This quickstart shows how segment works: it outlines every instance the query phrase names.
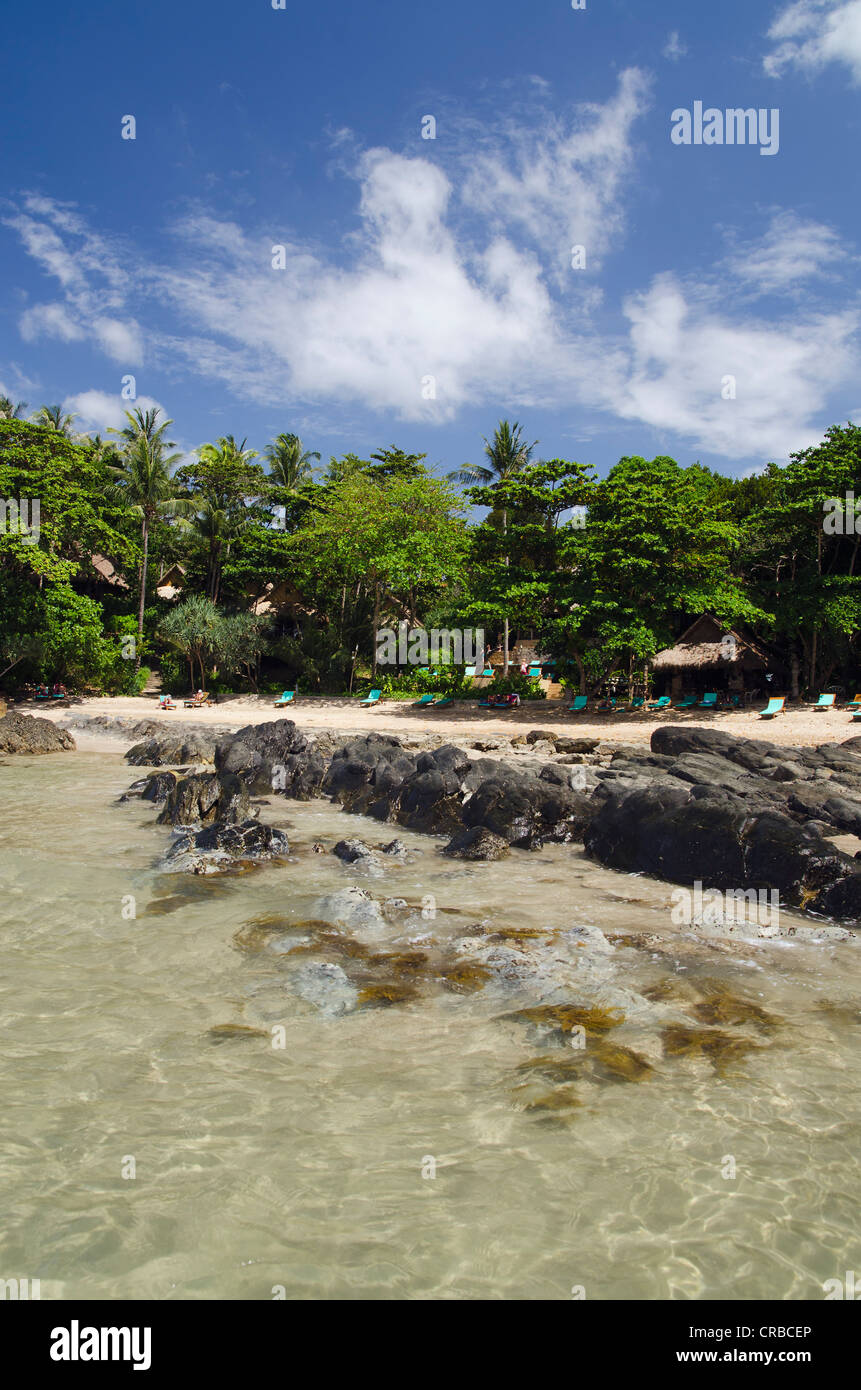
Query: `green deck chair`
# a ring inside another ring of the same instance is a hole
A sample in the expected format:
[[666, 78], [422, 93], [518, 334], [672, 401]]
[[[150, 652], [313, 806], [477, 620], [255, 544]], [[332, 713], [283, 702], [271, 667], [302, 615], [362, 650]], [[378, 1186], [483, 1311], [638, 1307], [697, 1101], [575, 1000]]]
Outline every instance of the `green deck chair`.
[[771, 718], [780, 713], [783, 713], [785, 708], [785, 697], [770, 697], [766, 709], [760, 712], [760, 718]]
[[668, 707], [671, 703], [671, 696], [661, 696], [657, 701], [651, 702], [646, 706], [647, 710], [652, 711], [662, 710]]
[[569, 712], [573, 712], [577, 713], [585, 711], [587, 709], [588, 701], [588, 696], [583, 695], [575, 696], [573, 704], [569, 708]]
[[704, 693], [703, 700], [698, 705], [699, 708], [714, 708], [717, 706], [718, 698], [717, 693], [713, 692]]
[[378, 689], [376, 690], [371, 690], [368, 697], [360, 702], [360, 706], [374, 706], [379, 703], [382, 691]]
[[280, 699], [275, 702], [274, 707], [277, 708], [291, 704], [295, 697], [295, 691], [284, 691], [281, 696]]
[[828, 709], [834, 707], [836, 700], [836, 694], [832, 693], [830, 694], [821, 694], [817, 702], [813, 707], [814, 710]]

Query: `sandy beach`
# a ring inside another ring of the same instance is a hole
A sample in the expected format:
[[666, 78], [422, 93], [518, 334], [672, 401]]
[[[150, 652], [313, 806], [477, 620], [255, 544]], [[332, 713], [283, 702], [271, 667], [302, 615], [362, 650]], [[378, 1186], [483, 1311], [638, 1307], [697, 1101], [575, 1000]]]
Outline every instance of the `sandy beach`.
[[739, 737], [759, 739], [783, 746], [811, 746], [861, 736], [861, 721], [854, 722], [849, 712], [839, 710], [816, 712], [802, 706], [770, 720], [760, 720], [757, 710], [710, 713], [701, 711], [664, 711], [654, 714], [574, 715], [563, 701], [534, 702], [511, 712], [497, 713], [479, 709], [474, 701], [457, 702], [443, 711], [420, 711], [408, 702], [384, 701], [372, 708], [361, 708], [358, 700], [339, 697], [301, 697], [287, 708], [275, 709], [271, 697], [223, 696], [215, 706], [160, 712], [156, 697], [96, 697], [77, 700], [67, 708], [51, 708], [35, 702], [14, 706], [22, 712], [41, 715], [60, 722], [81, 714], [140, 719], [151, 718], [168, 723], [210, 724], [232, 729], [286, 717], [305, 729], [325, 729], [336, 733], [373, 732], [414, 735], [424, 732], [460, 740], [520, 736], [534, 729], [545, 729], [570, 737], [597, 737], [648, 747], [653, 729], [661, 723], [720, 729]]

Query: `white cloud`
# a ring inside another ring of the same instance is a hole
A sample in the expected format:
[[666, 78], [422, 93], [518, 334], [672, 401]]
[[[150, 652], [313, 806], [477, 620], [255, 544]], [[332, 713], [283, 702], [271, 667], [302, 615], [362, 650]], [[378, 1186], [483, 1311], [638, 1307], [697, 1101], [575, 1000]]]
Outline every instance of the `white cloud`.
[[[647, 291], [630, 297], [623, 308], [630, 325], [630, 357], [623, 380], [607, 381], [608, 403], [623, 417], [639, 420], [686, 437], [715, 453], [734, 458], [755, 455], [779, 458], [816, 440], [821, 432], [811, 426], [834, 386], [847, 383], [859, 369], [858, 334], [860, 317], [856, 308], [776, 322], [735, 321], [722, 305], [723, 293], [719, 279], [705, 290], [685, 288], [671, 273], [656, 277]], [[735, 398], [723, 399], [723, 387], [730, 376], [735, 382]]]
[[788, 66], [809, 73], [816, 73], [832, 62], [839, 62], [848, 67], [856, 83], [861, 83], [861, 0], [795, 0], [781, 12], [769, 29], [769, 37], [776, 45], [764, 59], [765, 72], [772, 76], [780, 76]]
[[72, 319], [65, 306], [58, 303], [53, 303], [35, 306], [22, 314], [19, 320], [19, 327], [22, 337], [28, 342], [32, 342], [41, 337], [49, 337], [68, 342], [82, 339], [85, 335], [78, 323]]
[[803, 281], [825, 275], [828, 269], [848, 259], [848, 253], [835, 232], [826, 225], [802, 218], [793, 212], [775, 213], [766, 235], [751, 241], [737, 243], [726, 265], [727, 271], [734, 279], [765, 293], [789, 290], [798, 293]]
[[82, 217], [69, 205], [32, 193], [24, 198], [22, 208], [4, 223], [17, 232], [27, 253], [59, 283], [64, 295], [64, 304], [50, 303], [33, 305], [23, 312], [18, 325], [26, 342], [44, 336], [68, 342], [89, 340], [114, 360], [135, 366], [143, 360], [141, 333], [135, 321], [122, 322], [112, 314], [124, 304], [133, 280], [129, 267], [133, 260], [123, 249], [90, 229]]
[[662, 51], [663, 56], [671, 61], [677, 61], [686, 56], [688, 52], [688, 48], [680, 38], [678, 31], [672, 31], [669, 35]]
[[118, 428], [125, 424], [125, 412], [139, 408], [145, 411], [157, 407], [166, 418], [166, 413], [159, 402], [148, 396], [139, 396], [133, 401], [123, 400], [119, 393], [113, 395], [98, 389], [92, 389], [67, 397], [63, 402], [63, 412], [76, 415], [75, 428], [81, 432], [97, 432], [105, 437], [109, 428]]
[[631, 175], [634, 161], [632, 138], [634, 123], [648, 111], [650, 82], [644, 73], [632, 67], [621, 74], [617, 94], [603, 106], [589, 104], [578, 108], [570, 121], [562, 122], [548, 114], [539, 122], [525, 123], [516, 111], [510, 120], [482, 133], [472, 130], [462, 192], [465, 205], [489, 220], [494, 226], [523, 236], [529, 243], [542, 249], [546, 262], [559, 276], [569, 279], [572, 244], [586, 247], [588, 265], [596, 269], [624, 225], [622, 192]]
[[[577, 240], [586, 245], [591, 267], [624, 233], [625, 194], [633, 179], [632, 131], [648, 97], [644, 77], [632, 70], [607, 104], [576, 111], [569, 124], [526, 122], [477, 135], [469, 156], [460, 137], [450, 168], [439, 165], [446, 151], [423, 151], [423, 158], [377, 148], [355, 157], [350, 171], [359, 186], [356, 227], [330, 251], [197, 209], [172, 228], [177, 249], [169, 264], [148, 262], [94, 236], [71, 208], [31, 198], [21, 234], [30, 253], [61, 280], [69, 318], [119, 361], [130, 361], [146, 327], [147, 360], [166, 372], [183, 369], [261, 404], [337, 414], [329, 429], [361, 408], [411, 421], [446, 422], [468, 405], [597, 409], [616, 419], [635, 420], [726, 458], [779, 457], [813, 438], [831, 394], [858, 371], [859, 312], [853, 300], [827, 313], [811, 291], [836, 275], [848, 254], [831, 228], [793, 214], [774, 212], [761, 237], [731, 242], [727, 259], [708, 266], [697, 282], [663, 274], [624, 301], [621, 318], [602, 334], [595, 325], [601, 290], [583, 272], [569, 269], [559, 290], [559, 254]], [[88, 391], [66, 404], [102, 430], [122, 417], [120, 398]], [[786, 309], [757, 317], [751, 310], [758, 294], [787, 294]], [[737, 378], [736, 400], [721, 399], [721, 381], [728, 374]], [[286, 269], [272, 269], [272, 244], [286, 245]]]

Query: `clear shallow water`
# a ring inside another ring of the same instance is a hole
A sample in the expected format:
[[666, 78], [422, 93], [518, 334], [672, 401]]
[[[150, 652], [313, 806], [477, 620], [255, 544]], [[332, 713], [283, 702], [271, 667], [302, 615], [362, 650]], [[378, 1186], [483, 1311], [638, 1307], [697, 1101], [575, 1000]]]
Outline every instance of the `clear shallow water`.
[[[0, 1276], [41, 1278], [43, 1298], [271, 1298], [277, 1285], [291, 1298], [569, 1298], [576, 1284], [591, 1298], [822, 1298], [822, 1282], [861, 1267], [856, 1192], [860, 1110], [859, 945], [699, 944], [670, 926], [670, 887], [605, 871], [563, 846], [485, 866], [440, 862], [434, 839], [401, 833], [414, 859], [370, 880], [309, 848], [353, 833], [379, 844], [396, 830], [343, 815], [326, 804], [280, 803], [267, 815], [290, 830], [294, 854], [288, 863], [232, 879], [167, 879], [153, 867], [169, 838], [151, 805], [113, 803], [136, 774], [119, 755], [80, 751], [45, 759], [11, 759], [0, 770], [4, 810], [0, 829], [2, 1093]], [[247, 936], [248, 922], [274, 912], [296, 923], [319, 916], [319, 897], [354, 883], [416, 905], [433, 892], [439, 909], [433, 923], [414, 917], [382, 950], [460, 935], [474, 923], [520, 929], [593, 925], [618, 936], [612, 964], [618, 986], [663, 997], [684, 1017], [713, 981], [781, 1019], [773, 1032], [734, 1022], [723, 1031], [759, 1046], [721, 1076], [702, 1056], [664, 1056], [654, 1020], [623, 1036], [654, 1064], [640, 1083], [593, 1079], [575, 1088], [581, 1108], [563, 1112], [527, 1109], [560, 1088], [518, 1068], [542, 1055], [568, 1056], [563, 1046], [504, 1016], [536, 999], [492, 981], [473, 995], [447, 993], [430, 972], [413, 1001], [329, 1018], [295, 995], [286, 948], [303, 935]], [[215, 1040], [209, 1029], [230, 1023], [269, 1030], [275, 1022], [286, 1030], [283, 1051], [256, 1034]], [[136, 897], [137, 918], [121, 915], [127, 894]], [[721, 1175], [730, 1154], [738, 1167], [734, 1182]], [[428, 1155], [437, 1161], [436, 1179], [421, 1176]], [[122, 1179], [127, 1155], [135, 1158], [136, 1179]]]

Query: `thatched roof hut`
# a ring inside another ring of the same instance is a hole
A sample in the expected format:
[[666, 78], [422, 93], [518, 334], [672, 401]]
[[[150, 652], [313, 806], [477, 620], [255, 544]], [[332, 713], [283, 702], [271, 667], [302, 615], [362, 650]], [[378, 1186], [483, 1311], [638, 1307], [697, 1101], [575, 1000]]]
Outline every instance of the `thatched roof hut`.
[[702, 615], [682, 634], [675, 645], [658, 653], [651, 661], [653, 671], [664, 674], [693, 674], [717, 669], [732, 672], [763, 671], [773, 664], [773, 660], [765, 648], [754, 639], [719, 623], [710, 615]]

